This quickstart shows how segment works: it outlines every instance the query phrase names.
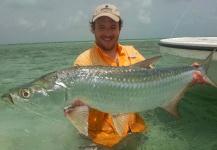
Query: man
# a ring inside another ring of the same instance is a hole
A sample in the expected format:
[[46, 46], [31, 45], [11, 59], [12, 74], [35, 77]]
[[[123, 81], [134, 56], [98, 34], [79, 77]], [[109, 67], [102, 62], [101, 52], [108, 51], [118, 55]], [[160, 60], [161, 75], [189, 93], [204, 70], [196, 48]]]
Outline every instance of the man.
[[[91, 31], [95, 36], [95, 44], [91, 49], [87, 50], [77, 57], [74, 63], [75, 66], [88, 66], [92, 65], [113, 66], [127, 66], [144, 60], [144, 57], [132, 46], [124, 46], [119, 44], [118, 41], [122, 26], [122, 22], [119, 10], [116, 6], [109, 4], [104, 4], [97, 7], [93, 15], [92, 23], [90, 22], [91, 27]], [[127, 127], [126, 127], [122, 136], [120, 136], [115, 129], [112, 119], [111, 115], [107, 113], [101, 112], [92, 108], [91, 108], [89, 113], [88, 128], [89, 135], [92, 140], [96, 143], [111, 147], [118, 143], [121, 140], [130, 132], [147, 132], [147, 127], [140, 116], [136, 113], [130, 114], [130, 118]], [[73, 107], [85, 105], [81, 101], [77, 101]]]
[[[88, 66], [92, 65], [113, 66], [127, 66], [144, 60], [144, 57], [136, 50], [131, 46], [123, 46], [118, 43], [118, 41], [123, 21], [122, 22], [119, 10], [116, 6], [109, 4], [104, 4], [97, 7], [94, 13], [92, 22], [90, 22], [91, 26], [91, 31], [95, 36], [95, 42], [94, 47], [90, 49], [79, 55], [74, 63], [75, 66]], [[88, 128], [90, 137], [94, 142], [111, 147], [116, 144], [126, 136], [128, 132], [143, 132], [147, 131], [147, 127], [144, 123], [141, 117], [137, 114], [132, 114], [129, 122], [124, 132], [123, 136], [120, 137], [116, 130], [115, 130], [113, 122], [110, 114], [104, 113], [94, 109], [91, 109], [89, 113], [89, 126]], [[83, 105], [83, 103], [77, 102], [76, 106]]]

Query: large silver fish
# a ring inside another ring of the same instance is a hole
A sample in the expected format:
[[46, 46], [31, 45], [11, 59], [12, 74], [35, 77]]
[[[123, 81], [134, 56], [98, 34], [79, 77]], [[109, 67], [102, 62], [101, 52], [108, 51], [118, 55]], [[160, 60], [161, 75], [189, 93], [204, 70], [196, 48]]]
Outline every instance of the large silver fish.
[[[206, 72], [212, 59], [213, 51], [200, 67], [186, 66], [168, 68], [154, 69], [145, 69], [152, 62], [159, 59], [160, 57], [147, 60], [132, 66], [122, 67], [96, 66], [87, 66], [73, 67], [50, 73], [43, 76], [31, 82], [9, 90], [10, 91], [1, 97], [14, 104], [34, 102], [38, 104], [43, 101], [52, 101], [52, 99], [57, 98], [66, 106], [71, 105], [65, 108], [65, 111], [71, 121], [79, 131], [85, 135], [88, 135], [88, 131], [87, 126], [89, 107], [112, 114], [114, 123], [117, 131], [121, 137], [129, 118], [129, 113], [145, 111], [160, 106], [164, 105], [165, 110], [166, 110], [177, 117], [180, 117], [177, 110], [177, 106], [182, 96], [187, 89], [189, 84], [193, 79], [194, 70], [199, 70], [207, 80], [207, 81], [215, 86], [217, 86], [207, 77]], [[84, 103], [84, 106], [74, 107], [72, 106], [78, 100]], [[60, 93], [55, 96], [51, 95], [55, 93]]]

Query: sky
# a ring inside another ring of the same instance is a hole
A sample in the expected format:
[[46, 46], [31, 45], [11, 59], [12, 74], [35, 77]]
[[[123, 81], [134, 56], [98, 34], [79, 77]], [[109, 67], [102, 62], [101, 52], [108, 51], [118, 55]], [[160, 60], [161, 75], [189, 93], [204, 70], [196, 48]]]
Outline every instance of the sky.
[[0, 44], [34, 43], [54, 42], [77, 41], [85, 41], [94, 40], [94, 36], [90, 31], [89, 21], [91, 21], [93, 12], [96, 7], [97, 6], [104, 3], [108, 3], [116, 5], [119, 9], [124, 23], [121, 32], [120, 39], [135, 39], [158, 38], [183, 37], [196, 36], [217, 36], [217, 0], [132, 0], [64, 0], [0, 0]]

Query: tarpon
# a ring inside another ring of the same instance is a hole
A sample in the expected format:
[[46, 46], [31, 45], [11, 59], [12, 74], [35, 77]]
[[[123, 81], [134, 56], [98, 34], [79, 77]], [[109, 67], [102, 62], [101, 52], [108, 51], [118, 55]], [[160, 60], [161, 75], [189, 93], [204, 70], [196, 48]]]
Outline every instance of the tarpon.
[[[71, 121], [78, 130], [85, 135], [88, 135], [88, 116], [89, 108], [93, 108], [103, 112], [110, 113], [113, 117], [113, 121], [117, 131], [121, 137], [129, 118], [129, 113], [141, 112], [155, 108], [159, 106], [163, 106], [163, 108], [178, 118], [180, 117], [177, 109], [179, 101], [189, 86], [188, 86], [192, 81], [195, 70], [199, 70], [209, 83], [215, 86], [217, 85], [211, 81], [206, 74], [213, 56], [213, 51], [199, 67], [189, 66], [173, 67], [150, 69], [145, 68], [152, 62], [159, 59], [159, 57], [143, 61], [137, 64], [130, 66], [119, 67], [105, 66], [76, 66], [49, 73], [33, 81], [9, 90], [10, 91], [1, 97], [14, 104], [38, 101], [43, 97], [45, 97], [44, 101], [52, 101], [51, 95], [57, 92], [60, 93], [65, 93], [60, 96], [56, 94], [62, 103], [66, 106], [65, 111]], [[84, 106], [74, 107], [73, 104], [78, 100], [84, 103]]]

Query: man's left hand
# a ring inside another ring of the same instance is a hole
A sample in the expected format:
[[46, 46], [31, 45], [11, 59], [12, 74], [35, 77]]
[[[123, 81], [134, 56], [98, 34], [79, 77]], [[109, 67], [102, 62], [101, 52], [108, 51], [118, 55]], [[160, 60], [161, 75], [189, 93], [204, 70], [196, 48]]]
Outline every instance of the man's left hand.
[[[202, 84], [203, 86], [206, 82], [206, 80], [200, 71], [196, 70], [194, 73], [193, 77], [193, 81], [189, 84], [189, 86], [193, 86], [197, 84]], [[196, 62], [192, 64], [192, 66], [197, 67], [201, 66], [199, 64], [199, 63]]]

